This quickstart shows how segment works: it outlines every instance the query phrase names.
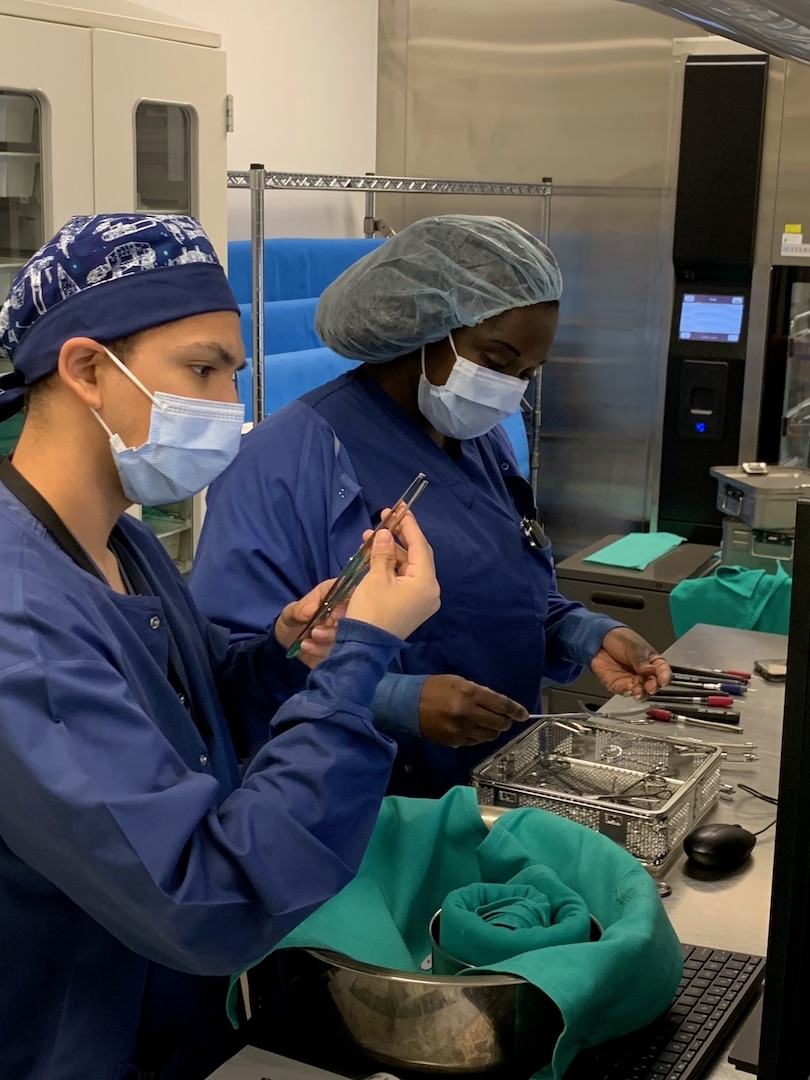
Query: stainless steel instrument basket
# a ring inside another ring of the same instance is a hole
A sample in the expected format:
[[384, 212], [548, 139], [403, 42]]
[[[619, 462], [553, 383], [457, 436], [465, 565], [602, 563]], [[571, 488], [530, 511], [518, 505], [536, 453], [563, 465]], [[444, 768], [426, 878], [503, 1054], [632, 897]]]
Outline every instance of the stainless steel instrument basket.
[[722, 751], [718, 747], [623, 727], [586, 714], [549, 714], [480, 764], [472, 773], [480, 804], [504, 808], [537, 807], [574, 820], [612, 838], [647, 866], [654, 867], [664, 864], [690, 829], [704, 816], [719, 798]]

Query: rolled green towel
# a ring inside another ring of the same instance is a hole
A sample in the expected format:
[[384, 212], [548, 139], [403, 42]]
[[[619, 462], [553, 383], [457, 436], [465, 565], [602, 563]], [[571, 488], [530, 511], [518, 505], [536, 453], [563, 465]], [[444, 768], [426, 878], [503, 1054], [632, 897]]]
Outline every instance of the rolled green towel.
[[521, 872], [505, 884], [478, 882], [454, 890], [447, 895], [442, 906], [440, 925], [440, 944], [443, 950], [467, 965], [479, 967], [501, 962], [518, 955], [547, 947], [587, 942], [590, 938], [590, 914], [584, 899], [547, 867], [535, 866]]

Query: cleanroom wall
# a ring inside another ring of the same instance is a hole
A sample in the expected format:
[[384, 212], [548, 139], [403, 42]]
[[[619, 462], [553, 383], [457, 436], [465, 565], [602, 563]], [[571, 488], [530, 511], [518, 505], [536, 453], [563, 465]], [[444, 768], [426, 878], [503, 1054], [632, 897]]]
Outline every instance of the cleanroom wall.
[[[534, 182], [551, 175], [557, 190], [551, 206], [551, 242], [565, 273], [565, 290], [557, 339], [543, 377], [542, 508], [559, 557], [579, 549], [606, 534], [625, 532], [649, 522], [654, 511], [659, 449], [657, 434], [671, 276], [666, 263], [672, 213], [673, 39], [691, 32], [683, 23], [608, 0], [446, 0], [381, 0], [378, 135], [378, 172]], [[387, 196], [379, 199], [379, 211], [395, 228], [425, 214], [458, 210], [507, 215], [529, 228], [537, 227], [536, 208], [522, 199], [443, 199]]]
[[[228, 90], [234, 99], [235, 126], [228, 138], [228, 169], [245, 171], [253, 161], [275, 170], [362, 173], [375, 169], [378, 0], [234, 0], [226, 5], [219, 0], [153, 0], [166, 14], [219, 32], [227, 56]], [[306, 236], [362, 236], [363, 196], [314, 192], [274, 192], [267, 197], [267, 235]], [[229, 237], [235, 239], [249, 237], [249, 199], [244, 191], [230, 191], [229, 198]]]

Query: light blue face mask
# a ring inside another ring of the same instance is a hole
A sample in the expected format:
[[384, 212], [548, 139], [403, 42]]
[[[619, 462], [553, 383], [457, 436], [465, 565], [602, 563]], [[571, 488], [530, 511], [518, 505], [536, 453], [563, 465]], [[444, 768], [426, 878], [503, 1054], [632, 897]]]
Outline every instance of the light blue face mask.
[[153, 394], [134, 376], [118, 358], [105, 348], [105, 352], [127, 376], [152, 402], [148, 440], [138, 448], [127, 447], [118, 434], [114, 434], [96, 410], [94, 414], [110, 438], [110, 447], [124, 493], [134, 503], [149, 506], [159, 506], [185, 499], [201, 491], [231, 463], [239, 448], [244, 415], [244, 405], [195, 399], [158, 392]]
[[422, 369], [418, 389], [419, 409], [435, 430], [447, 436], [461, 440], [474, 438], [484, 434], [518, 410], [528, 385], [524, 380], [483, 367], [459, 355], [451, 332], [449, 340], [456, 360], [445, 385], [434, 385], [428, 380], [425, 369], [425, 350], [422, 346]]

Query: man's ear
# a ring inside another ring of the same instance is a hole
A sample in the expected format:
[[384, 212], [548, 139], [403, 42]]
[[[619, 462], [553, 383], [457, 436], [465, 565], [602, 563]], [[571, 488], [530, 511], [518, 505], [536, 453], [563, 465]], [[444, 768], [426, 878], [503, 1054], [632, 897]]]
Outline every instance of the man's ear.
[[76, 337], [68, 340], [63, 344], [59, 354], [57, 371], [60, 379], [68, 387], [91, 409], [100, 409], [102, 402], [98, 376], [100, 363], [107, 358], [102, 346], [90, 338]]

